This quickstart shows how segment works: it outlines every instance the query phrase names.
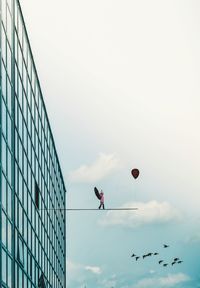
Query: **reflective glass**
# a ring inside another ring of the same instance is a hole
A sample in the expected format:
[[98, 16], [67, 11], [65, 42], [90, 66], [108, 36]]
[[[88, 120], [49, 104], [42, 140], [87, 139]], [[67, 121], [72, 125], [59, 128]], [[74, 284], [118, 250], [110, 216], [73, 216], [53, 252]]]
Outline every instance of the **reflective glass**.
[[2, 242], [5, 246], [6, 248], [7, 244], [7, 227], [6, 222], [7, 224], [6, 216], [2, 210]]
[[7, 281], [7, 275], [6, 277], [7, 271], [7, 256], [3, 248], [2, 250], [2, 280], [5, 284]]
[[2, 204], [5, 210], [7, 206], [7, 196], [6, 198], [7, 194], [7, 186], [5, 177], [3, 173], [2, 174]]
[[10, 221], [7, 221], [7, 228], [8, 242], [8, 250], [11, 254], [12, 250], [12, 227]]
[[11, 288], [12, 286], [11, 287], [12, 280], [11, 282], [12, 278], [12, 261], [10, 257], [6, 258], [8, 259], [8, 287]]
[[23, 243], [20, 237], [18, 239], [18, 258], [22, 265], [24, 264], [24, 254]]

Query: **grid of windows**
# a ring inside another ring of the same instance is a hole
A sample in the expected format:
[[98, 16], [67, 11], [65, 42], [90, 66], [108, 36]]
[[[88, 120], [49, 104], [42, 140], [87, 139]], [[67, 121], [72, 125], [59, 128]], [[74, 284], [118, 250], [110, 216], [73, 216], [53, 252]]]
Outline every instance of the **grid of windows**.
[[37, 75], [21, 11], [18, 0], [0, 0], [1, 21], [0, 32], [0, 73], [1, 79], [0, 116], [0, 184], [1, 188], [0, 199], [0, 228], [0, 260], [3, 264], [0, 273], [0, 286], [5, 287], [39, 287], [42, 278], [46, 287], [59, 288], [65, 287], [66, 280], [65, 261], [66, 257], [65, 236], [65, 211], [54, 210], [50, 208], [60, 208], [65, 207], [65, 188], [54, 143], [45, 108]]

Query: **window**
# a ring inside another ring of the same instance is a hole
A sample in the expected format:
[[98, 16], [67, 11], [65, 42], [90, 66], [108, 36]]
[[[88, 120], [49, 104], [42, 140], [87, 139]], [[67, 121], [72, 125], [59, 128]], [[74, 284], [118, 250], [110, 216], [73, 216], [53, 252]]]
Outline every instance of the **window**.
[[7, 196], [6, 198], [7, 194], [7, 183], [4, 175], [2, 172], [2, 204], [5, 210], [7, 207], [7, 202], [6, 200]]
[[27, 269], [28, 267], [27, 271], [29, 276], [31, 277], [32, 275], [32, 258], [30, 253], [28, 251], [28, 265]]
[[7, 271], [8, 273], [7, 278], [8, 276], [7, 281], [8, 279], [7, 283], [9, 288], [11, 288], [11, 284], [12, 280], [11, 282], [12, 278], [12, 261], [10, 257], [8, 255], [7, 261], [8, 259], [8, 270]]
[[39, 278], [38, 283], [38, 288], [45, 288], [45, 286], [46, 288], [43, 272]]
[[38, 209], [39, 209], [39, 188], [37, 183], [35, 180], [35, 204]]
[[6, 277], [7, 271], [7, 256], [3, 248], [2, 251], [2, 262], [4, 265], [3, 264], [1, 270], [2, 268], [2, 280], [5, 284], [7, 281]]
[[24, 252], [22, 239], [19, 237], [18, 240], [18, 259], [23, 266], [24, 264]]

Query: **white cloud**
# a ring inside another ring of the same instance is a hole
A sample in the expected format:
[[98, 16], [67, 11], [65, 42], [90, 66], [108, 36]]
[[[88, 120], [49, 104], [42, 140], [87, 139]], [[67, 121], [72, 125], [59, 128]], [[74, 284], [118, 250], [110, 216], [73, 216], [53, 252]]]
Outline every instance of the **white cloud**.
[[102, 272], [101, 268], [96, 266], [85, 266], [85, 270], [89, 271], [95, 274], [101, 274]]
[[165, 277], [155, 278], [149, 278], [143, 279], [137, 282], [136, 285], [133, 286], [136, 288], [148, 288], [155, 287], [153, 288], [168, 287], [172, 287], [176, 285], [187, 281], [190, 279], [188, 275], [181, 273], [177, 273], [179, 274], [169, 274], [169, 275]]
[[90, 272], [94, 274], [100, 274], [102, 273], [102, 269], [101, 268], [97, 266], [85, 265], [77, 263], [71, 261], [67, 261], [67, 267], [69, 274], [72, 279], [75, 279], [78, 274], [80, 279], [80, 275], [84, 275], [85, 274], [85, 270]]
[[134, 228], [139, 226], [151, 224], [158, 224], [167, 223], [171, 221], [176, 221], [181, 219], [181, 213], [173, 207], [167, 202], [162, 202], [160, 203], [154, 200], [146, 203], [144, 202], [130, 202], [122, 206], [121, 208], [125, 208], [136, 207], [139, 209], [135, 211], [120, 211], [120, 213], [117, 211], [109, 211], [99, 222], [102, 226], [116, 225], [120, 225]]
[[83, 165], [77, 169], [69, 173], [69, 180], [73, 182], [79, 182], [92, 183], [100, 180], [107, 176], [117, 169], [119, 166], [119, 159], [113, 154], [105, 154], [101, 153], [98, 157], [95, 162], [89, 165]]

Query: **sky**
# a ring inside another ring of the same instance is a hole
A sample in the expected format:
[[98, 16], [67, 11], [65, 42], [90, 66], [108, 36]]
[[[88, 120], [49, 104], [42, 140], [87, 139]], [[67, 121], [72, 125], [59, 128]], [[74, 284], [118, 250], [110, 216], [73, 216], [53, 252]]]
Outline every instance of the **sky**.
[[[165, 287], [200, 288], [200, 216], [199, 212], [200, 194], [200, 137], [199, 133], [200, 113], [200, 2], [193, 0], [114, 0], [59, 0], [55, 1], [49, 0], [20, 0], [38, 73], [62, 169], [67, 191], [67, 208], [97, 208], [99, 204], [93, 192], [94, 185], [105, 192], [105, 208], [137, 207], [138, 211], [105, 211], [67, 212], [67, 288], [97, 288], [160, 288]], [[132, 168], [139, 168], [140, 174], [136, 181], [131, 175]], [[179, 264], [171, 265], [175, 256], [184, 261]], [[157, 262], [160, 260], [169, 264], [166, 268]], [[149, 252], [160, 254], [143, 258]], [[137, 260], [131, 256], [133, 253], [141, 257]], [[163, 248], [163, 244], [168, 244], [169, 248]]]

